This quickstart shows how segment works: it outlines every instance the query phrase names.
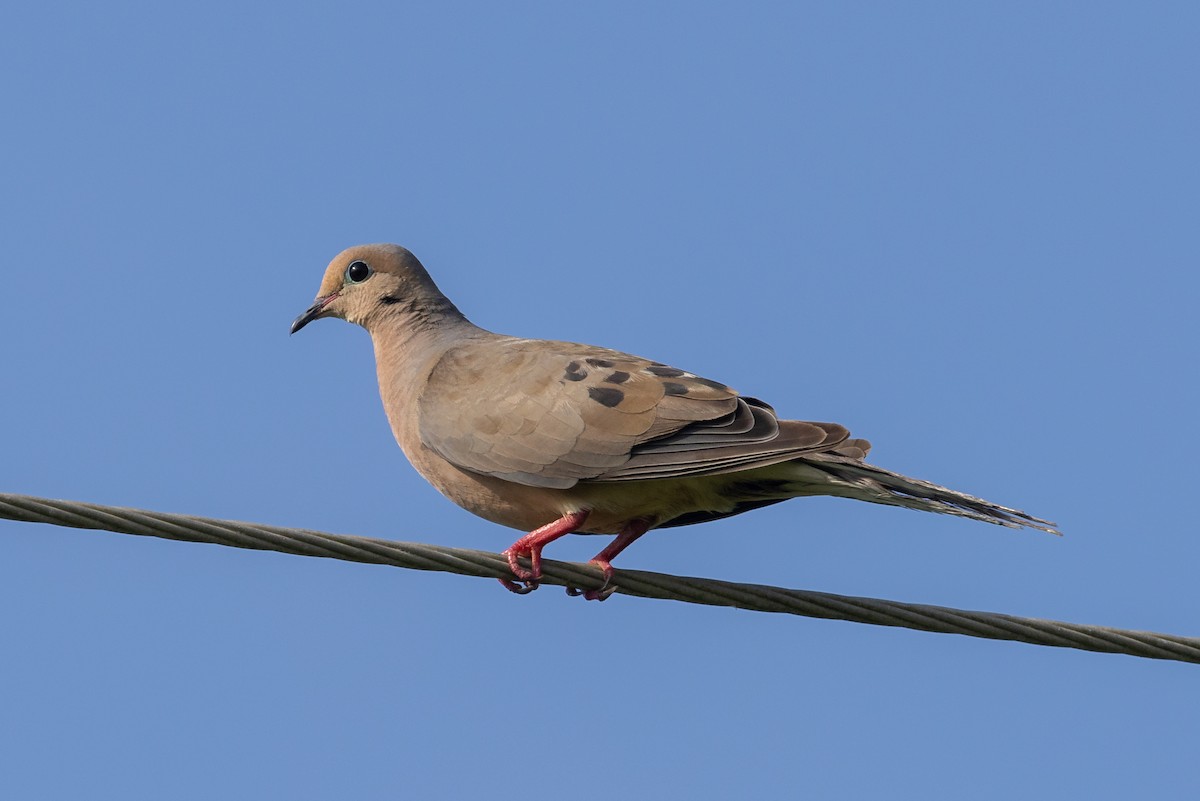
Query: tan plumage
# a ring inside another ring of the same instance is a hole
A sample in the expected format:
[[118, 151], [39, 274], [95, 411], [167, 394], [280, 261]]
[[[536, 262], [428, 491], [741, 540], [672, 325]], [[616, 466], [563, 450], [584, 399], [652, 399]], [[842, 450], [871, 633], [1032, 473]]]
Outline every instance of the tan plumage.
[[[724, 385], [657, 362], [595, 346], [496, 335], [470, 323], [440, 291], [413, 254], [396, 245], [364, 245], [345, 250], [329, 264], [315, 303], [293, 323], [293, 332], [319, 317], [336, 316], [364, 326], [373, 338], [382, 400], [396, 438], [415, 468], [448, 498], [488, 520], [523, 530], [541, 529], [521, 539], [508, 551], [515, 574], [530, 588], [536, 585], [541, 546], [568, 532], [621, 534], [595, 561], [611, 575], [610, 559], [647, 529], [712, 520], [802, 495], [826, 494], [963, 516], [1012, 527], [1028, 526], [1054, 532], [1052, 524], [1019, 511], [865, 464], [869, 442], [851, 438], [841, 424], [779, 420], [771, 407]], [[531, 556], [532, 570], [517, 563], [521, 555]]]

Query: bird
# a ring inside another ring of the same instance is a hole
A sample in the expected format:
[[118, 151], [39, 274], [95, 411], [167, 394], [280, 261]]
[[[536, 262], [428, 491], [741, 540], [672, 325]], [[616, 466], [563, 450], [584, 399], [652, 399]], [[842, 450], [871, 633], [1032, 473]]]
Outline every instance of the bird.
[[372, 339], [381, 399], [395, 439], [417, 472], [452, 502], [489, 521], [526, 532], [503, 552], [513, 577], [499, 579], [512, 592], [523, 594], [538, 588], [543, 547], [570, 533], [616, 535], [591, 561], [605, 577], [601, 589], [567, 592], [601, 602], [615, 590], [613, 559], [648, 531], [721, 519], [801, 496], [829, 495], [969, 518], [1012, 528], [1028, 527], [1058, 534], [1056, 524], [1010, 508], [866, 463], [871, 444], [839, 424], [782, 419], [767, 402], [743, 395], [724, 384], [660, 362], [597, 346], [496, 334], [472, 323], [439, 289], [417, 257], [399, 244], [371, 244], [349, 247], [329, 262], [314, 302], [290, 325], [293, 335], [318, 318], [335, 317], [366, 328]]

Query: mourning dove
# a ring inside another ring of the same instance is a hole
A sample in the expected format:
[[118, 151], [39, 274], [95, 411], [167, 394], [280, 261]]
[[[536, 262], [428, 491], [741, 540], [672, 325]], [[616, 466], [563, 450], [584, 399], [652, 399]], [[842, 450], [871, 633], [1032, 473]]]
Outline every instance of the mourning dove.
[[1053, 522], [865, 463], [869, 442], [851, 438], [843, 425], [779, 419], [771, 406], [719, 383], [662, 363], [595, 346], [497, 335], [474, 325], [442, 294], [417, 258], [402, 246], [378, 244], [352, 247], [337, 255], [327, 268], [315, 302], [291, 324], [293, 333], [319, 317], [338, 317], [366, 328], [373, 340], [381, 396], [395, 438], [417, 471], [454, 503], [492, 522], [529, 532], [505, 551], [516, 581], [501, 580], [513, 592], [528, 592], [538, 585], [542, 547], [569, 533], [617, 535], [592, 561], [608, 579], [603, 590], [584, 593], [601, 601], [611, 593], [612, 559], [649, 529], [692, 524], [723, 518], [799, 496], [831, 495], [971, 518], [1013, 528], [1030, 527], [1056, 533]]

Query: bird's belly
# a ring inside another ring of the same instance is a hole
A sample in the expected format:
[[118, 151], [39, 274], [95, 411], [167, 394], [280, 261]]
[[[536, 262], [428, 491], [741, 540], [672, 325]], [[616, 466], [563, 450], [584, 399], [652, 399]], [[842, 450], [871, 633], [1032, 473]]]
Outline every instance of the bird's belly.
[[492, 522], [520, 530], [531, 531], [563, 516], [584, 509], [589, 510], [589, 516], [580, 533], [617, 534], [634, 518], [647, 518], [658, 524], [690, 511], [725, 511], [733, 507], [732, 501], [721, 493], [722, 477], [598, 483], [582, 482], [568, 489], [534, 487], [464, 470], [453, 465], [425, 447], [408, 455], [417, 471], [450, 500], [468, 511]]

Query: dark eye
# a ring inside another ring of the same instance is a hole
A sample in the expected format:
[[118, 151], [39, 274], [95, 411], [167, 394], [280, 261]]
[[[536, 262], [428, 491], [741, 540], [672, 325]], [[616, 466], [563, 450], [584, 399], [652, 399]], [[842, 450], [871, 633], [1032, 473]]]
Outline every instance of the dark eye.
[[356, 260], [349, 264], [345, 272], [345, 277], [348, 283], [361, 283], [371, 276], [373, 273], [372, 269], [364, 262], [360, 260]]

